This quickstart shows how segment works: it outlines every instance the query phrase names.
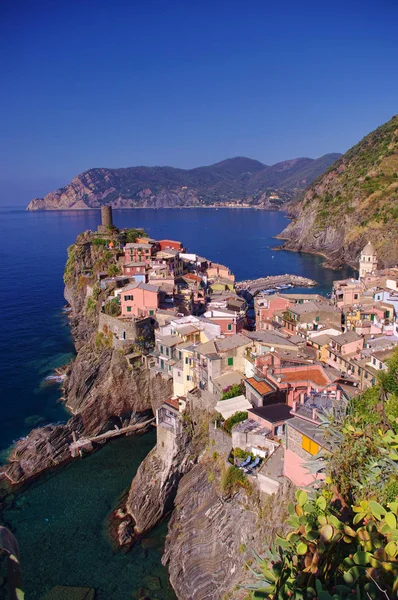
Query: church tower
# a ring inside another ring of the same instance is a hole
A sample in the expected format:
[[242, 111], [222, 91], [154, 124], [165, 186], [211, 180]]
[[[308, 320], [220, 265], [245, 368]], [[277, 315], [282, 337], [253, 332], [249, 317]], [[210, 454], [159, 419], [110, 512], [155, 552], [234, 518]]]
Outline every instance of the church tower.
[[361, 278], [377, 270], [377, 256], [373, 245], [369, 241], [361, 252], [359, 263], [359, 277]]

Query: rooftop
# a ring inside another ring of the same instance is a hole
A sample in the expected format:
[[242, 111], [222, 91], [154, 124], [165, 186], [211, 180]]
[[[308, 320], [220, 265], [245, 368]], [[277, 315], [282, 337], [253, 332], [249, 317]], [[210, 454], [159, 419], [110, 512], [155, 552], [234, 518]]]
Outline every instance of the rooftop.
[[248, 411], [249, 415], [252, 414], [256, 415], [272, 423], [289, 420], [293, 418], [293, 415], [291, 413], [292, 408], [288, 405], [283, 403], [276, 403], [256, 408], [252, 408]]
[[248, 400], [247, 400], [243, 394], [234, 398], [229, 399], [220, 401], [216, 403], [215, 410], [222, 415], [225, 420], [237, 412], [246, 411], [252, 408], [252, 406]]
[[246, 379], [245, 381], [262, 396], [271, 392], [275, 391], [273, 387], [267, 382], [264, 380], [260, 380], [253, 377]]
[[329, 379], [321, 368], [302, 366], [304, 367], [296, 367], [291, 371], [283, 371], [279, 372], [277, 369], [273, 372], [274, 377], [279, 377], [285, 382], [290, 382], [292, 383], [302, 381], [310, 381], [320, 386], [325, 386], [331, 383]]
[[342, 335], [334, 336], [330, 336], [331, 340], [341, 345], [354, 342], [359, 341], [363, 338], [353, 331], [347, 331], [347, 332], [340, 334]]
[[224, 352], [240, 347], [251, 344], [251, 340], [243, 334], [238, 333], [227, 337], [223, 339], [217, 339], [216, 342], [217, 350], [220, 352]]

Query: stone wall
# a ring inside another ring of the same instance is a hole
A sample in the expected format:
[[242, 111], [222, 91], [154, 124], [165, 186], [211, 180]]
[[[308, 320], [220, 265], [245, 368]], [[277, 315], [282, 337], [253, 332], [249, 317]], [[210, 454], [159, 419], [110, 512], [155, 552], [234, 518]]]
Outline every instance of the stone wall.
[[109, 332], [113, 333], [113, 347], [117, 349], [122, 349], [136, 342], [137, 337], [143, 337], [146, 341], [150, 341], [153, 337], [153, 319], [149, 318], [142, 319], [135, 321], [121, 319], [117, 317], [111, 316], [101, 312], [99, 316], [99, 320], [98, 331], [101, 331], [107, 334]]
[[215, 429], [214, 423], [209, 423], [209, 435], [210, 447], [212, 451], [216, 451], [220, 454], [228, 456], [232, 449], [232, 437], [227, 434], [226, 432], [219, 428]]
[[311, 458], [309, 453], [306, 452], [302, 447], [302, 434], [297, 431], [291, 427], [289, 427], [287, 422], [286, 433], [286, 448], [290, 450], [301, 458], [305, 460], [309, 460]]

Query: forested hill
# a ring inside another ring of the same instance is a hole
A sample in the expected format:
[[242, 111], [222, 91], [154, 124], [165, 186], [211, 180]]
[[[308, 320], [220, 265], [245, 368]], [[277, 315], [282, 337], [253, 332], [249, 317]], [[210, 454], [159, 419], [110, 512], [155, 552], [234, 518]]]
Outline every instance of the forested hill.
[[47, 210], [97, 208], [106, 203], [118, 208], [140, 207], [171, 207], [221, 205], [235, 204], [259, 206], [265, 208], [278, 208], [307, 186], [339, 158], [340, 154], [327, 154], [318, 159], [300, 158], [281, 162], [272, 166], [265, 165], [258, 161], [243, 157], [231, 158], [213, 165], [186, 170], [169, 167], [136, 167], [117, 169], [93, 168], [74, 178], [70, 184], [41, 198], [36, 198], [29, 203], [28, 210]]
[[339, 159], [319, 178], [313, 183], [299, 202], [292, 206], [292, 213], [297, 216], [279, 236], [287, 240], [286, 247], [290, 249], [322, 253], [326, 255], [331, 266], [339, 266], [344, 263], [356, 264], [360, 250], [370, 240], [376, 248], [380, 266], [388, 267], [398, 265], [398, 116], [393, 118], [369, 134]]

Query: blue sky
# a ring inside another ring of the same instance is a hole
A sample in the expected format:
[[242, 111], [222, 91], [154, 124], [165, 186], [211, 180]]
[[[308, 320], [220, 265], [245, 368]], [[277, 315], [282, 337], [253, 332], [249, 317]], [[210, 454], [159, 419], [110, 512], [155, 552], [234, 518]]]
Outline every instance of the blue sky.
[[0, 72], [2, 93], [0, 97], [0, 200], [29, 200], [31, 195], [42, 194], [68, 182], [75, 175], [93, 166], [119, 167], [137, 165], [169, 165], [187, 168], [216, 162], [230, 156], [248, 156], [269, 164], [299, 156], [317, 157], [328, 152], [343, 152], [397, 112], [398, 86], [397, 68], [398, 60], [398, 3], [394, 0], [336, 0], [332, 3], [290, 0], [278, 3], [265, 0], [189, 0], [183, 1], [61, 0], [4, 0], [0, 4]]

